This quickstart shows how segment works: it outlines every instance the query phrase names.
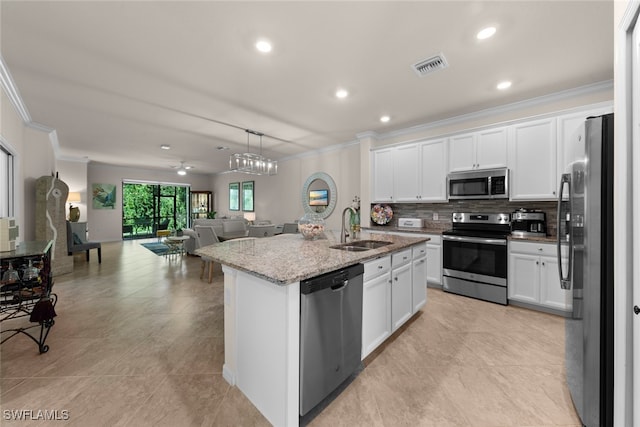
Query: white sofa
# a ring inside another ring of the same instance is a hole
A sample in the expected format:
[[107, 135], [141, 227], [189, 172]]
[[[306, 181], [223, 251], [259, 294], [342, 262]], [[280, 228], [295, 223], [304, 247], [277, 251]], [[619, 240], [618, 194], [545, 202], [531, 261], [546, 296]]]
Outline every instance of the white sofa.
[[[242, 237], [246, 236], [248, 223], [244, 218], [240, 217], [234, 218], [204, 219], [194, 219], [192, 226], [200, 225], [213, 227], [216, 234], [220, 240]], [[189, 240], [185, 241], [184, 247], [186, 252], [192, 254], [196, 248], [196, 235], [193, 229], [188, 228], [183, 230], [184, 235], [191, 237]]]

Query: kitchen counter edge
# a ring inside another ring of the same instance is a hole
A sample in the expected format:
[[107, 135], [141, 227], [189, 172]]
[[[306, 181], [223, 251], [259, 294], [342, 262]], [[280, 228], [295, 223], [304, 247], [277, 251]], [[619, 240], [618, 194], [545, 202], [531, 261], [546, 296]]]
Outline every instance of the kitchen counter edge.
[[338, 232], [329, 231], [324, 233], [326, 238], [312, 241], [304, 240], [300, 234], [289, 234], [276, 236], [269, 238], [231, 240], [197, 249], [196, 254], [237, 270], [245, 272], [278, 285], [287, 285], [356, 264], [382, 257], [418, 244], [427, 242], [431, 238], [420, 236], [410, 237], [362, 232], [359, 240], [369, 240], [391, 241], [389, 245], [374, 249], [359, 252], [345, 251], [329, 247], [340, 243]]

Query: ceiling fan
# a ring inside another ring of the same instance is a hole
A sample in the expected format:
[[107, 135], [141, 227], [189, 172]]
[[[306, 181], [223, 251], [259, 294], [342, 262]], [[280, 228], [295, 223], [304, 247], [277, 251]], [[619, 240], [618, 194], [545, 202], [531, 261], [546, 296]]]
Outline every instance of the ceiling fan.
[[187, 174], [187, 170], [194, 169], [194, 167], [192, 166], [187, 165], [183, 164], [186, 162], [182, 161], [180, 162], [180, 166], [171, 166], [172, 168], [177, 169], [177, 174], [183, 176]]

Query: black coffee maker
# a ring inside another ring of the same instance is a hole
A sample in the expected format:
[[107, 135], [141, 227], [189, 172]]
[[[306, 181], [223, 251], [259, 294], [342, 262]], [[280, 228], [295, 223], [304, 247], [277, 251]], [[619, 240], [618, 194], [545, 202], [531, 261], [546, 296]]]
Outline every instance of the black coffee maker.
[[546, 236], [546, 214], [540, 210], [536, 210], [521, 208], [511, 213], [511, 234], [517, 237], [534, 236]]

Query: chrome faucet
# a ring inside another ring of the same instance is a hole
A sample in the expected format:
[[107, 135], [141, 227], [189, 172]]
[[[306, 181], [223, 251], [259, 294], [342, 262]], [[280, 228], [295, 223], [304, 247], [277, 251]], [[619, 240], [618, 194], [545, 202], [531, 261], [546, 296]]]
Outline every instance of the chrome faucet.
[[341, 243], [346, 243], [346, 238], [349, 236], [349, 232], [347, 228], [346, 230], [345, 223], [345, 213], [349, 211], [350, 211], [355, 214], [356, 213], [355, 209], [349, 206], [343, 210], [342, 215], [341, 222], [342, 220], [341, 229]]

